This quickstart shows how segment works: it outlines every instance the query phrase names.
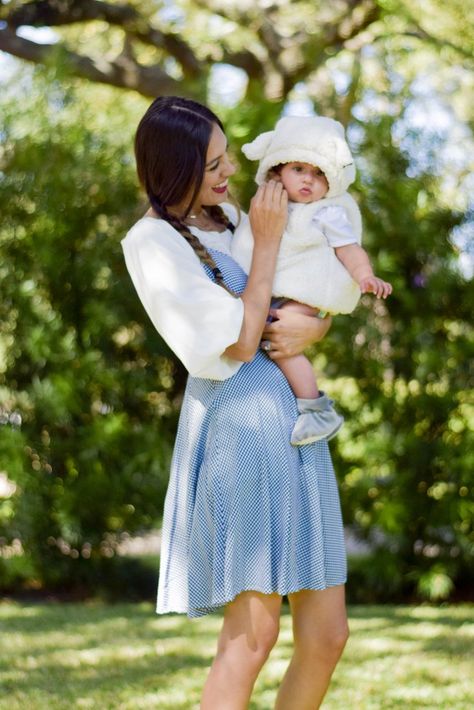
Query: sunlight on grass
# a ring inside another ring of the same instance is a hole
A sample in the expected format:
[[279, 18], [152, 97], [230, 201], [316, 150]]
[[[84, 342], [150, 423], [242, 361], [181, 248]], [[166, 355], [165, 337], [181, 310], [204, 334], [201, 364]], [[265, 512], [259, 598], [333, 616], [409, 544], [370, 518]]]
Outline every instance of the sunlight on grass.
[[[219, 614], [190, 621], [182, 615], [156, 616], [151, 604], [21, 604], [7, 602], [0, 604], [2, 651], [0, 662], [0, 710], [63, 710], [73, 708], [108, 710], [193, 710], [198, 707], [201, 688], [214, 653], [221, 618]], [[353, 606], [350, 610], [351, 639], [334, 676], [330, 692], [324, 705], [324, 710], [371, 710], [412, 708], [466, 710], [474, 693], [474, 680], [470, 665], [474, 650], [474, 606], [434, 607]], [[291, 656], [291, 621], [288, 608], [284, 606], [280, 638], [258, 680], [249, 710], [271, 710], [278, 686]]]

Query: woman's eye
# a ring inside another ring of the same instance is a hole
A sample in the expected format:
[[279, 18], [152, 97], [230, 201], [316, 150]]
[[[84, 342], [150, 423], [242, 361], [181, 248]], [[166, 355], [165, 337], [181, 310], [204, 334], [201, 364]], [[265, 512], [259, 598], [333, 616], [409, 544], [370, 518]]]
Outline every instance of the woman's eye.
[[218, 168], [219, 164], [220, 163], [218, 163], [214, 165], [207, 170], [211, 171], [215, 171]]

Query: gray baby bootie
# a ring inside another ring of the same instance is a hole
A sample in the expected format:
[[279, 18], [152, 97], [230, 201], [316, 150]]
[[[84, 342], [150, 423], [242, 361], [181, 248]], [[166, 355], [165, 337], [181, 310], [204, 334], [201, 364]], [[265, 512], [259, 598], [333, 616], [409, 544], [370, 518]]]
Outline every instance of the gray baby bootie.
[[335, 436], [341, 427], [344, 421], [343, 417], [337, 413], [333, 407], [333, 402], [322, 391], [317, 399], [301, 399], [297, 398], [297, 406], [300, 414], [296, 421], [291, 438], [291, 444], [298, 446], [305, 445], [323, 439], [329, 440]]

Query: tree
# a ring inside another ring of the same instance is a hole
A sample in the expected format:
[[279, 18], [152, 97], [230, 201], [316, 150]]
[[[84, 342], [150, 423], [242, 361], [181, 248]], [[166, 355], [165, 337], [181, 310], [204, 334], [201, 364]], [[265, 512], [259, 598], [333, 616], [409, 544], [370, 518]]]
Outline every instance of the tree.
[[[129, 2], [108, 2], [97, 0], [15, 0], [3, 3], [1, 11], [0, 49], [20, 58], [37, 63], [48, 63], [60, 57], [73, 74], [90, 80], [137, 91], [149, 97], [165, 93], [185, 93], [201, 99], [205, 97], [205, 82], [212, 64], [223, 63], [243, 70], [248, 78], [248, 96], [254, 96], [256, 86], [266, 99], [281, 102], [298, 83], [314, 75], [329, 59], [342, 50], [358, 53], [362, 47], [394, 37], [403, 37], [413, 44], [419, 42], [451, 48], [458, 61], [472, 59], [472, 28], [464, 21], [465, 4], [457, 0], [447, 7], [433, 0], [420, 7], [406, 1], [378, 0], [349, 0], [310, 2], [306, 0], [263, 2], [184, 0], [171, 6], [148, 0]], [[17, 28], [25, 26], [54, 28], [60, 32], [58, 43], [41, 44], [22, 37]], [[98, 34], [101, 42], [91, 42], [91, 38]], [[455, 19], [456, 37], [451, 31]]]
[[394, 123], [403, 117], [403, 102], [392, 96], [399, 113], [365, 122], [360, 150], [367, 164], [359, 182], [367, 248], [394, 284], [394, 294], [385, 305], [364, 296], [349, 325], [337, 320], [331, 338], [319, 348], [327, 352], [328, 372], [336, 377], [335, 390], [348, 415], [336, 454], [340, 469], [346, 472], [341, 488], [346, 520], [352, 520], [358, 536], [370, 542], [373, 551], [368, 558], [355, 563], [351, 590], [357, 599], [397, 598], [413, 591], [432, 599], [447, 598], [455, 586], [467, 591], [473, 580], [471, 559], [474, 551], [474, 505], [469, 497], [472, 490], [474, 409], [472, 405], [472, 327], [473, 285], [459, 269], [458, 254], [449, 236], [464, 219], [463, 213], [439, 202], [439, 177], [423, 171], [410, 176], [410, 158], [395, 141]]
[[17, 99], [3, 99], [2, 114], [4, 118], [0, 192], [2, 261], [1, 342], [4, 362], [0, 379], [0, 410], [22, 413], [22, 427], [0, 426], [0, 467], [16, 485], [16, 494], [0, 502], [0, 536], [4, 543], [20, 538], [32, 578], [49, 586], [97, 582], [113, 562], [115, 536], [153, 526], [160, 513], [166, 483], [172, 436], [176, 423], [172, 369], [168, 350], [151, 328], [144, 329], [141, 307], [130, 288], [119, 242], [142, 208], [130, 153], [124, 150], [124, 142], [130, 143], [126, 122], [139, 120], [121, 100], [96, 89], [93, 101], [59, 83], [49, 82], [49, 77], [37, 77], [22, 101], [22, 117], [17, 114]]
[[[0, 191], [2, 261], [0, 417], [22, 412], [23, 427], [0, 426], [1, 467], [18, 488], [0, 504], [0, 538], [21, 538], [33, 564], [30, 574], [45, 585], [77, 581], [104, 569], [120, 533], [154, 526], [161, 509], [169, 457], [184, 373], [149, 324], [125, 274], [118, 241], [141, 210], [130, 153], [132, 132], [146, 104], [137, 93], [177, 92], [210, 102], [224, 120], [233, 149], [274, 123], [289, 100], [301, 95], [314, 111], [339, 118], [347, 127], [361, 177], [353, 188], [364, 215], [366, 244], [378, 271], [397, 286], [386, 308], [365, 298], [353, 317], [337, 319], [329, 337], [314, 351], [315, 361], [347, 416], [347, 424], [333, 448], [340, 475], [346, 522], [353, 521], [358, 534], [376, 546], [375, 556], [352, 574], [353, 586], [376, 598], [417, 590], [425, 596], [444, 598], [466, 576], [472, 554], [472, 463], [469, 457], [469, 404], [467, 283], [453, 245], [455, 230], [468, 228], [473, 218], [466, 205], [465, 158], [449, 170], [450, 182], [442, 179], [447, 165], [438, 159], [451, 137], [413, 130], [408, 115], [417, 101], [417, 82], [450, 107], [451, 126], [462, 127], [467, 155], [472, 106], [467, 89], [472, 33], [459, 0], [446, 5], [430, 0], [420, 8], [407, 2], [286, 2], [262, 3], [180, 2], [172, 16], [154, 1], [116, 3], [51, 1], [1, 3], [0, 48], [38, 63], [34, 72], [20, 72], [10, 99], [4, 91]], [[213, 72], [222, 61], [245, 71], [245, 91], [227, 106], [214, 91]], [[21, 36], [20, 25], [54, 27], [60, 40], [53, 46], [37, 45]], [[233, 183], [244, 208], [252, 191], [254, 166], [239, 158], [243, 169]]]
[[[132, 88], [150, 97], [163, 93], [180, 93], [185, 88], [186, 92], [202, 97], [202, 80], [213, 63], [222, 62], [244, 70], [251, 82], [266, 87], [267, 97], [276, 99], [286, 96], [291, 89], [329, 56], [350, 40], [358, 36], [380, 16], [380, 6], [371, 0], [336, 3], [327, 4], [327, 18], [321, 22], [321, 14], [313, 3], [244, 4], [237, 2], [189, 2], [177, 6], [175, 16], [170, 16], [169, 9], [153, 2], [115, 3], [92, 0], [41, 0], [34, 2], [9, 3], [1, 14], [5, 25], [0, 31], [0, 49], [28, 61], [43, 63], [59, 52], [75, 74], [91, 80], [126, 88]], [[65, 40], [56, 45], [41, 45], [21, 37], [15, 31], [22, 25], [62, 28], [81, 23], [82, 28], [97, 22], [105, 23], [106, 32], [112, 38], [108, 46], [116, 44], [115, 37], [121, 37], [121, 48], [111, 59], [73, 51]], [[193, 28], [194, 41], [189, 28]]]

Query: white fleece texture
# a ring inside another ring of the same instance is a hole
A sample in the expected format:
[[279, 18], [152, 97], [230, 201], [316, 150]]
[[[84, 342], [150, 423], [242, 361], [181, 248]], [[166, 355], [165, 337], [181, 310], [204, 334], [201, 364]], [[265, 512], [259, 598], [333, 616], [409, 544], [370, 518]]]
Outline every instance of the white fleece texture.
[[316, 116], [312, 117], [302, 117], [286, 116], [279, 120], [274, 130], [259, 135], [253, 142], [243, 145], [242, 150], [249, 160], [260, 160], [255, 179], [259, 185], [265, 181], [269, 169], [278, 165], [296, 161], [305, 162], [318, 167], [324, 172], [329, 184], [328, 198], [343, 194], [355, 178], [355, 168], [353, 158], [344, 136], [344, 127], [338, 122], [329, 118]]
[[[356, 202], [347, 192], [336, 198], [326, 198], [310, 204], [292, 204], [286, 229], [283, 235], [278, 256], [272, 292], [274, 296], [286, 297], [335, 314], [352, 312], [358, 303], [360, 296], [360, 289], [338, 258], [329, 241], [330, 235], [325, 233], [324, 220], [319, 221], [317, 215], [328, 207], [337, 207], [352, 225], [355, 243], [361, 243], [361, 216]], [[231, 243], [232, 256], [248, 274], [251, 266], [254, 241], [248, 218], [246, 215], [236, 230]]]

